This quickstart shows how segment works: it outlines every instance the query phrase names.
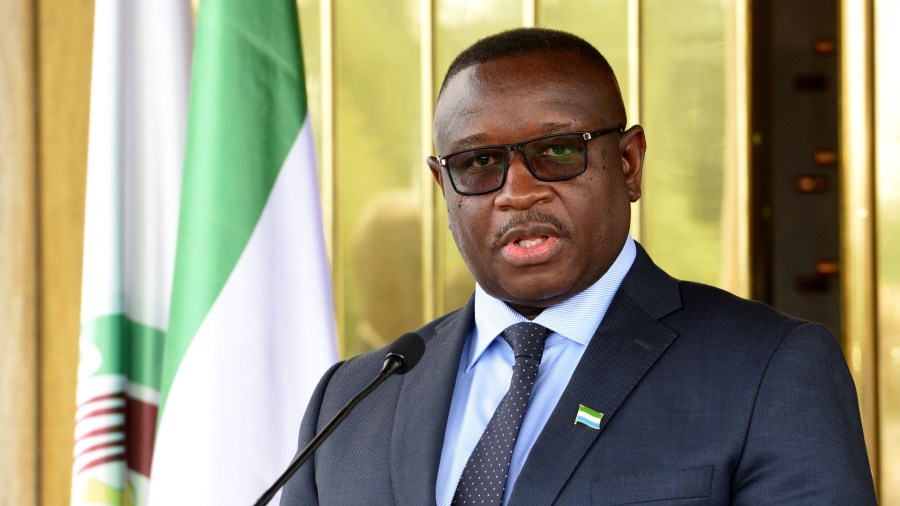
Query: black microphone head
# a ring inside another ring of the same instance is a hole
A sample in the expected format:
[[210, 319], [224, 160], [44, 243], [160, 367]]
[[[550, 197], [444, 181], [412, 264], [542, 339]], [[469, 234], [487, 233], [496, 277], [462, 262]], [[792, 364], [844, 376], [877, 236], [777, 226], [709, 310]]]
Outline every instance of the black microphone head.
[[403, 374], [411, 370], [419, 361], [423, 355], [425, 350], [425, 343], [421, 336], [415, 333], [410, 332], [403, 335], [388, 345], [385, 350], [386, 352], [385, 356], [386, 360], [393, 357], [402, 361], [401, 367], [396, 370], [396, 374]]

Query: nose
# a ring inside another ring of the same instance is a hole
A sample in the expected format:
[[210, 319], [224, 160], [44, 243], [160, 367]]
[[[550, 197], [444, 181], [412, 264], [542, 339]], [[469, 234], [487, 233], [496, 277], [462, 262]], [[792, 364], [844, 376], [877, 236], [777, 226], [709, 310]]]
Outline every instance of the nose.
[[509, 158], [505, 183], [501, 188], [495, 200], [495, 205], [500, 208], [527, 209], [538, 203], [547, 202], [553, 199], [553, 193], [550, 187], [552, 183], [541, 181], [534, 176], [528, 167], [523, 153], [517, 150], [509, 152]]

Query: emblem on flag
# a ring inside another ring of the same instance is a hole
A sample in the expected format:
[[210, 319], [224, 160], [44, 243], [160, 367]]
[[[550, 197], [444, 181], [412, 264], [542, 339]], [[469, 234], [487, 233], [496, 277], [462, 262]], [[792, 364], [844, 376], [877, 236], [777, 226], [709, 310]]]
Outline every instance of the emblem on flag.
[[600, 429], [600, 423], [604, 414], [594, 410], [582, 404], [579, 404], [579, 408], [575, 420], [575, 424], [581, 423], [588, 426], [593, 429], [598, 430]]

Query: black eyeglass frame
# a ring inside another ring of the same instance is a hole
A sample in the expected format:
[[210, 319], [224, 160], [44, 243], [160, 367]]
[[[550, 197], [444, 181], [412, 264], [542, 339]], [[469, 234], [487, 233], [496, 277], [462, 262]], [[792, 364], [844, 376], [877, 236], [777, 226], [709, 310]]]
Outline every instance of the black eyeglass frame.
[[[447, 169], [447, 175], [455, 192], [461, 195], [470, 196], [487, 194], [500, 190], [505, 183], [509, 165], [510, 155], [513, 151], [519, 151], [522, 155], [529, 172], [538, 180], [548, 182], [562, 181], [574, 178], [584, 173], [587, 168], [587, 141], [615, 132], [625, 133], [625, 126], [616, 126], [594, 131], [578, 131], [555, 133], [527, 139], [513, 144], [480, 146], [436, 157], [440, 165]], [[526, 144], [548, 138], [567, 135], [580, 135], [582, 139], [584, 148], [583, 154], [584, 162], [583, 167], [577, 173], [557, 178], [546, 178], [537, 174], [523, 148]], [[447, 164], [447, 160], [452, 157], [470, 152], [501, 147], [505, 152], [502, 177], [497, 187], [489, 190], [476, 192], [464, 192], [459, 190]]]

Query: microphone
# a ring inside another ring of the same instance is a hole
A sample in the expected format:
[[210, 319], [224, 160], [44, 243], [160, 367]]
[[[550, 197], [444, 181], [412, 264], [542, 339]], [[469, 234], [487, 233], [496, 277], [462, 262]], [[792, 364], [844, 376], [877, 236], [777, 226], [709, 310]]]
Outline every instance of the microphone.
[[388, 345], [385, 350], [385, 356], [382, 368], [374, 380], [349, 401], [332, 419], [307, 445], [269, 489], [267, 489], [253, 506], [264, 506], [268, 504], [277, 491], [287, 482], [312, 455], [317, 448], [322, 444], [360, 401], [369, 395], [372, 391], [393, 374], [404, 374], [412, 369], [419, 361], [424, 354], [425, 346], [424, 340], [417, 334], [411, 332], [403, 335]]
[[424, 353], [425, 347], [424, 340], [416, 333], [409, 332], [404, 334], [386, 347], [386, 351], [384, 363], [380, 374], [404, 374], [413, 368], [419, 361]]

